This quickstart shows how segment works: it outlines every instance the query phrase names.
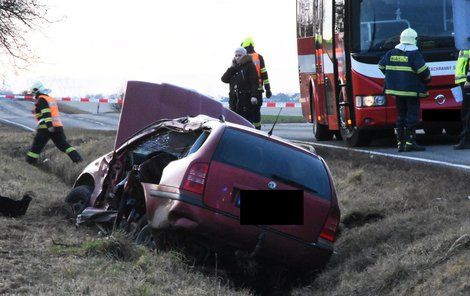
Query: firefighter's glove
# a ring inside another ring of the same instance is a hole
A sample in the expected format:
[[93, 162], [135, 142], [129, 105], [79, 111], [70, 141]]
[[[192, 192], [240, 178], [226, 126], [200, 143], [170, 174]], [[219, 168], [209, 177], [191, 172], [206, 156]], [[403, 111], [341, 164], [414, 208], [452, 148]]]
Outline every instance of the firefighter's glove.
[[251, 99], [251, 103], [254, 105], [256, 105], [258, 103], [258, 99], [256, 97], [252, 97]]
[[268, 89], [266, 91], [266, 98], [270, 98], [272, 95], [271, 91], [272, 90]]
[[51, 133], [55, 132], [55, 128], [53, 126], [48, 128], [47, 128], [50, 133]]

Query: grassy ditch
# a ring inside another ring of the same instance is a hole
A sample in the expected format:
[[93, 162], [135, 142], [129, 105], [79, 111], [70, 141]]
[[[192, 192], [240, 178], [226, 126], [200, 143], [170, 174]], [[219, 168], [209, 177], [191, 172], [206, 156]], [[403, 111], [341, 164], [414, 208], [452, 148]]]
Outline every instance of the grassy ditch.
[[85, 158], [85, 162], [76, 165], [49, 143], [40, 160], [49, 159], [37, 166], [28, 166], [23, 159], [32, 139], [32, 134], [0, 126], [0, 168], [0, 195], [19, 198], [27, 191], [33, 191], [36, 196], [25, 216], [18, 219], [0, 217], [0, 294], [85, 294], [92, 295], [115, 294], [146, 295], [245, 295], [257, 293], [269, 295], [464, 295], [470, 288], [468, 277], [470, 273], [470, 198], [470, 174], [374, 158], [362, 157], [326, 150], [316, 149], [326, 160], [334, 177], [342, 214], [341, 232], [336, 243], [336, 251], [327, 267], [321, 273], [299, 276], [278, 272], [274, 268], [266, 270], [245, 262], [199, 266], [177, 251], [154, 251], [134, 245], [124, 234], [119, 233], [107, 238], [100, 237], [95, 229], [83, 227], [77, 228], [64, 218], [61, 209], [62, 201], [79, 172], [91, 161], [112, 149], [114, 140], [112, 132], [65, 130], [69, 140]]

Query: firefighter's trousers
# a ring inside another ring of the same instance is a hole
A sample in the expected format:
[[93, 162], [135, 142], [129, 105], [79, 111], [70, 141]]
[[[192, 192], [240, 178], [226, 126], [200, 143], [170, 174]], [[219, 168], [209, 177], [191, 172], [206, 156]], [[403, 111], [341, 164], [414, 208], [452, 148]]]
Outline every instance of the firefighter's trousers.
[[55, 131], [51, 133], [48, 129], [42, 128], [38, 128], [30, 150], [27, 154], [26, 159], [27, 163], [33, 163], [37, 162], [39, 155], [49, 140], [50, 139], [54, 142], [55, 146], [61, 151], [67, 154], [73, 162], [78, 162], [82, 160], [80, 154], [68, 143], [62, 127], [55, 127]]

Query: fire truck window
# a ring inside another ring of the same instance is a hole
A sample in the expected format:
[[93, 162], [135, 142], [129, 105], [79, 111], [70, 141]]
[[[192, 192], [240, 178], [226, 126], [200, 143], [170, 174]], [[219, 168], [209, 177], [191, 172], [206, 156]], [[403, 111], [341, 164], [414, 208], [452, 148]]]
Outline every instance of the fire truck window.
[[333, 58], [333, 0], [324, 0], [323, 3], [323, 24], [322, 35], [324, 44], [324, 48], [330, 57]]
[[452, 0], [415, 0], [411, 1], [395, 0], [363, 0], [361, 1], [353, 1], [351, 6], [353, 45], [353, 51], [368, 52], [385, 51], [394, 47], [399, 41], [399, 35], [405, 29], [410, 27], [416, 30], [419, 36], [418, 43], [418, 47], [423, 50], [443, 48], [454, 48], [453, 27], [452, 4]]
[[297, 37], [299, 38], [312, 37], [314, 34], [313, 30], [314, 26], [314, 2], [319, 0], [297, 0]]

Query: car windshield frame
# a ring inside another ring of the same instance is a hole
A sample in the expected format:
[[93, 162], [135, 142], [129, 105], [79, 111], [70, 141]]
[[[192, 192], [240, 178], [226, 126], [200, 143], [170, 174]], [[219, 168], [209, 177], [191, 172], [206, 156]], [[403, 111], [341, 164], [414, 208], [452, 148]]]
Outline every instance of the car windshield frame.
[[418, 42], [417, 46], [423, 51], [448, 49], [449, 50], [455, 50], [452, 13], [452, 0], [416, 0], [412, 1], [396, 0], [363, 0], [361, 1], [352, 1], [352, 26], [351, 30], [352, 36], [352, 52], [357, 53], [382, 52], [394, 48], [399, 42], [400, 32], [409, 27], [417, 31], [418, 35]]

